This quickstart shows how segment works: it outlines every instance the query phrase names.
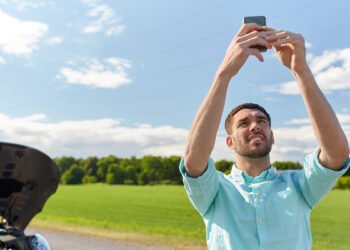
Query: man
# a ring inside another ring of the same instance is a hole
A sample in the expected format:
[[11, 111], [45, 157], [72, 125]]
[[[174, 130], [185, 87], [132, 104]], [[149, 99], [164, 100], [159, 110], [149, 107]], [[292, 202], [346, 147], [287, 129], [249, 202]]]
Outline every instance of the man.
[[[210, 89], [195, 118], [189, 135], [186, 153], [180, 164], [180, 170], [183, 176], [184, 184], [191, 202], [203, 217], [206, 227], [206, 238], [209, 249], [246, 249], [277, 250], [295, 249], [300, 250], [311, 249], [310, 212], [325, 194], [330, 191], [339, 176], [345, 172], [350, 165], [348, 141], [331, 107], [317, 85], [306, 61], [305, 42], [301, 35], [281, 30], [276, 30], [254, 24], [244, 24], [232, 41], [220, 66]], [[231, 111], [224, 124], [228, 134], [226, 140], [228, 147], [234, 150], [236, 162], [229, 176], [215, 170], [213, 160], [209, 158], [214, 146], [216, 136], [223, 110], [228, 86], [231, 79], [237, 74], [251, 54], [264, 62], [263, 55], [256, 49], [250, 47], [261, 44], [269, 49], [274, 48], [281, 63], [290, 69], [296, 80], [307, 109], [319, 147], [310, 155], [306, 157], [303, 170], [276, 173], [271, 165], [269, 153], [274, 142], [270, 116], [261, 106], [254, 104], [243, 104]]]

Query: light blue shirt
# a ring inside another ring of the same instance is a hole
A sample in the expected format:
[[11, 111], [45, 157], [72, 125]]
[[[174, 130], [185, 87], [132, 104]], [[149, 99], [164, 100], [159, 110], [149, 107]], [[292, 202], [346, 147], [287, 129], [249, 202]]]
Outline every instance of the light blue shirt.
[[315, 206], [333, 187], [338, 177], [345, 173], [350, 164], [350, 159], [348, 158], [340, 171], [334, 171], [321, 166], [317, 157], [320, 150], [316, 150], [312, 155], [308, 155], [305, 159], [303, 170], [291, 170], [277, 173], [272, 166], [254, 179], [234, 166], [230, 174], [226, 175], [215, 169], [213, 160], [209, 158], [207, 170], [200, 176], [194, 179], [186, 174], [183, 158], [180, 164], [180, 171], [183, 177], [185, 188], [191, 202], [203, 218], [206, 226], [206, 237], [208, 248], [214, 250], [228, 249], [243, 250], [290, 250], [304, 250], [311, 249], [312, 243], [310, 224], [310, 212]]

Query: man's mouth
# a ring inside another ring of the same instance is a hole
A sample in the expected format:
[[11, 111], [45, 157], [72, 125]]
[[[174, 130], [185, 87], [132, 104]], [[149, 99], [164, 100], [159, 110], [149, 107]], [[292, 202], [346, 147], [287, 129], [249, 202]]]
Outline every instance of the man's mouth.
[[265, 139], [263, 135], [259, 134], [254, 134], [256, 135], [252, 135], [248, 137], [248, 140], [251, 141], [258, 141], [256, 142], [260, 141], [263, 141]]

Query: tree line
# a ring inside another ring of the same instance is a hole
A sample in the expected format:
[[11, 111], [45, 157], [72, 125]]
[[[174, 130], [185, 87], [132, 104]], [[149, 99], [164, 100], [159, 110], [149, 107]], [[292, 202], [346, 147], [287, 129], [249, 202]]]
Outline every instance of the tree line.
[[[181, 157], [177, 156], [164, 157], [147, 155], [141, 158], [132, 157], [130, 158], [121, 158], [111, 155], [107, 157], [97, 158], [99, 157], [78, 158], [63, 156], [54, 159], [60, 170], [61, 174], [61, 184], [68, 184], [96, 183], [119, 184], [138, 185], [157, 184], [182, 184], [182, 178], [178, 168], [180, 163]], [[278, 170], [302, 169], [302, 165], [298, 162], [284, 161], [286, 162], [277, 161], [272, 164]], [[229, 174], [234, 161], [220, 160], [215, 163], [217, 170]], [[350, 175], [350, 169], [345, 175]]]

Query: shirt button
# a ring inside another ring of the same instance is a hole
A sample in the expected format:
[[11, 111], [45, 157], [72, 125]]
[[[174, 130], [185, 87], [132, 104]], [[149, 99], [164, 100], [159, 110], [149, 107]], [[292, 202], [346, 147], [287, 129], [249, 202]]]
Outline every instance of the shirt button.
[[258, 223], [261, 225], [264, 223], [263, 219], [260, 219]]
[[266, 250], [265, 246], [264, 248], [263, 246], [262, 250]]

